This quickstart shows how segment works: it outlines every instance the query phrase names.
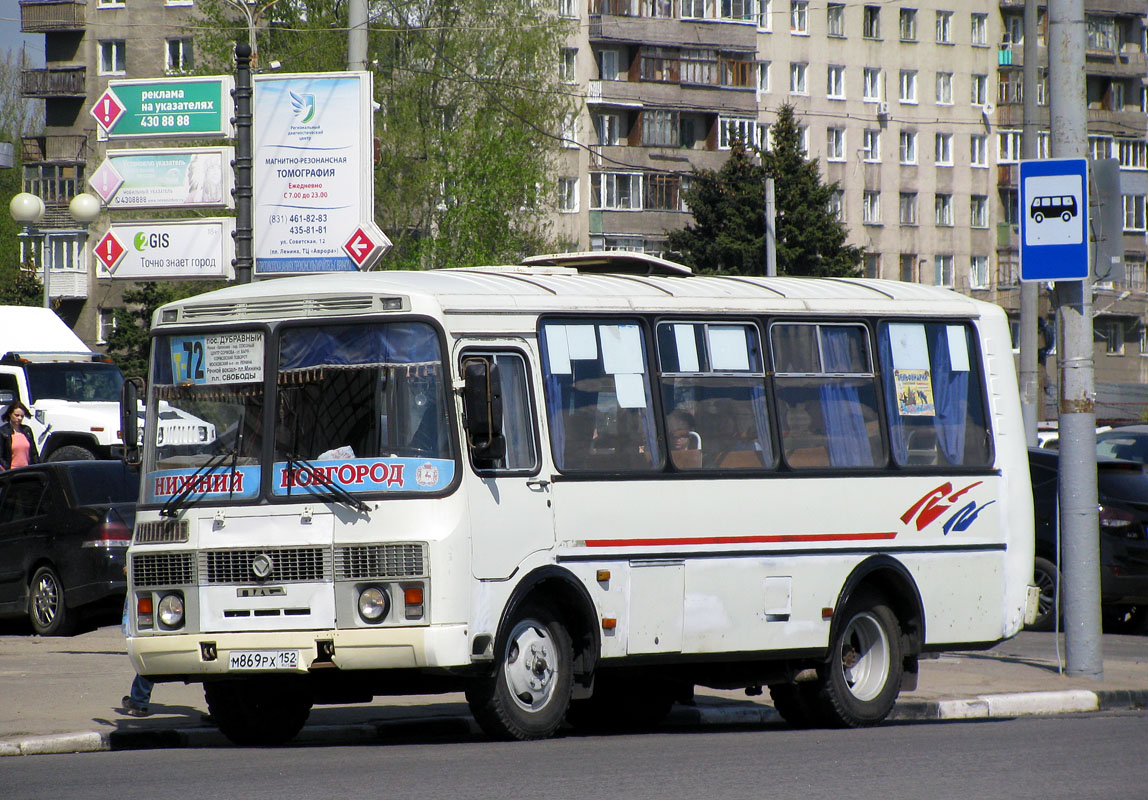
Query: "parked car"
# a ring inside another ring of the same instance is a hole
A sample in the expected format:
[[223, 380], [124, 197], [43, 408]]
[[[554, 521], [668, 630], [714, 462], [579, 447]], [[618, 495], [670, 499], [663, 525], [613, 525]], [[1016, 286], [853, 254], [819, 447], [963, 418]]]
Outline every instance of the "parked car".
[[76, 461], [46, 463], [0, 472], [0, 617], [28, 617], [35, 632], [42, 635], [68, 635], [82, 612], [97, 606], [122, 606], [126, 587], [124, 568], [134, 523], [139, 477], [119, 461]]
[[[1105, 625], [1108, 630], [1128, 632], [1144, 630], [1148, 624], [1148, 469], [1142, 464], [1123, 460], [1097, 459], [1100, 540], [1101, 602]], [[1055, 623], [1054, 604], [1055, 592], [1060, 576], [1057, 548], [1058, 508], [1057, 480], [1059, 457], [1058, 451], [1030, 447], [1029, 454], [1035, 517], [1035, 584], [1041, 588], [1040, 614], [1032, 629], [1051, 630]]]
[[1137, 424], [1111, 428], [1097, 434], [1097, 454], [1098, 458], [1104, 457], [1130, 460], [1148, 464], [1148, 425]]

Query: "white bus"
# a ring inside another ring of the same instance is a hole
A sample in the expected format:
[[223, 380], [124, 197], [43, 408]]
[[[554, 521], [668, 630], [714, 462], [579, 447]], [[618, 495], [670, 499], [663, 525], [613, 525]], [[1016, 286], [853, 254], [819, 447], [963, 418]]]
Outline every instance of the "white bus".
[[[769, 689], [778, 712], [797, 726], [863, 726], [884, 720], [902, 688], [914, 688], [919, 658], [948, 649], [988, 647], [1015, 634], [1033, 609], [1033, 521], [1026, 453], [1007, 320], [1000, 308], [937, 288], [891, 281], [698, 276], [671, 262], [633, 254], [538, 257], [521, 266], [293, 277], [233, 287], [165, 305], [154, 316], [148, 411], [163, 403], [214, 424], [217, 435], [206, 447], [146, 441], [142, 453], [142, 492], [130, 555], [130, 654], [137, 671], [159, 681], [201, 682], [217, 724], [234, 743], [276, 744], [297, 734], [314, 704], [365, 702], [376, 696], [464, 691], [478, 723], [495, 738], [550, 737], [563, 722], [599, 727], [655, 722], [697, 687]], [[138, 402], [130, 390], [123, 403], [128, 425]]]

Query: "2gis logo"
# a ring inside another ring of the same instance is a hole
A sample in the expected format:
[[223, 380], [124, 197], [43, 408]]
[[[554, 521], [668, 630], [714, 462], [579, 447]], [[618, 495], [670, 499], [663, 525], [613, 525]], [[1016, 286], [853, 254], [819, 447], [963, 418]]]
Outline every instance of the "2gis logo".
[[170, 242], [169, 234], [156, 232], [149, 233], [141, 231], [136, 233], [133, 242], [135, 250], [139, 252], [144, 252], [145, 250], [167, 248]]

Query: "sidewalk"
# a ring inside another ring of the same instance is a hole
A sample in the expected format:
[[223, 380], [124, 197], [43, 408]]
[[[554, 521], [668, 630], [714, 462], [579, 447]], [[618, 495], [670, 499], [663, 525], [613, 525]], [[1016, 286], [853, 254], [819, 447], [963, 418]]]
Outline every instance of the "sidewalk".
[[[133, 675], [118, 626], [109, 626], [71, 638], [44, 638], [27, 635], [0, 635], [0, 756], [190, 746], [226, 746], [228, 741], [211, 725], [202, 721], [206, 706], [200, 685], [158, 684], [154, 692], [151, 717], [134, 719], [119, 712], [120, 698], [128, 691]], [[918, 690], [902, 694], [890, 719], [902, 721], [998, 717], [1121, 709], [1148, 709], [1148, 636], [1103, 636], [1104, 680], [1059, 676], [1053, 634], [1024, 633], [990, 651], [953, 653], [921, 662]], [[477, 735], [461, 693], [418, 697], [380, 698], [368, 705], [317, 706], [296, 742], [342, 744]], [[768, 691], [755, 698], [741, 692], [698, 689], [695, 706], [676, 706], [668, 724], [681, 726], [782, 724], [769, 703]]]

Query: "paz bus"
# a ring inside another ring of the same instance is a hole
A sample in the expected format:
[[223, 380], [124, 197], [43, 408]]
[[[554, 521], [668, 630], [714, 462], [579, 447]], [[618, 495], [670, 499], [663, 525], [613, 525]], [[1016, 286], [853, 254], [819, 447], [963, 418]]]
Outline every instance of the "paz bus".
[[[797, 726], [865, 726], [885, 719], [900, 691], [915, 688], [919, 659], [947, 650], [988, 647], [1015, 634], [1035, 608], [1031, 491], [1008, 325], [1001, 308], [939, 288], [881, 280], [702, 276], [672, 262], [636, 253], [539, 256], [517, 265], [416, 272], [345, 273], [283, 278], [223, 289], [165, 305], [154, 316], [146, 411], [167, 405], [215, 425], [216, 438], [199, 445], [146, 440], [127, 457], [141, 463], [142, 490], [129, 555], [129, 653], [137, 671], [157, 681], [202, 682], [210, 712], [225, 735], [238, 744], [284, 743], [302, 728], [314, 704], [362, 702], [386, 695], [463, 692], [479, 725], [494, 738], [525, 740], [551, 736], [563, 724], [600, 728], [655, 723], [699, 686], [769, 692], [780, 715]], [[135, 378], [122, 398], [126, 440], [131, 441], [142, 382]]]

